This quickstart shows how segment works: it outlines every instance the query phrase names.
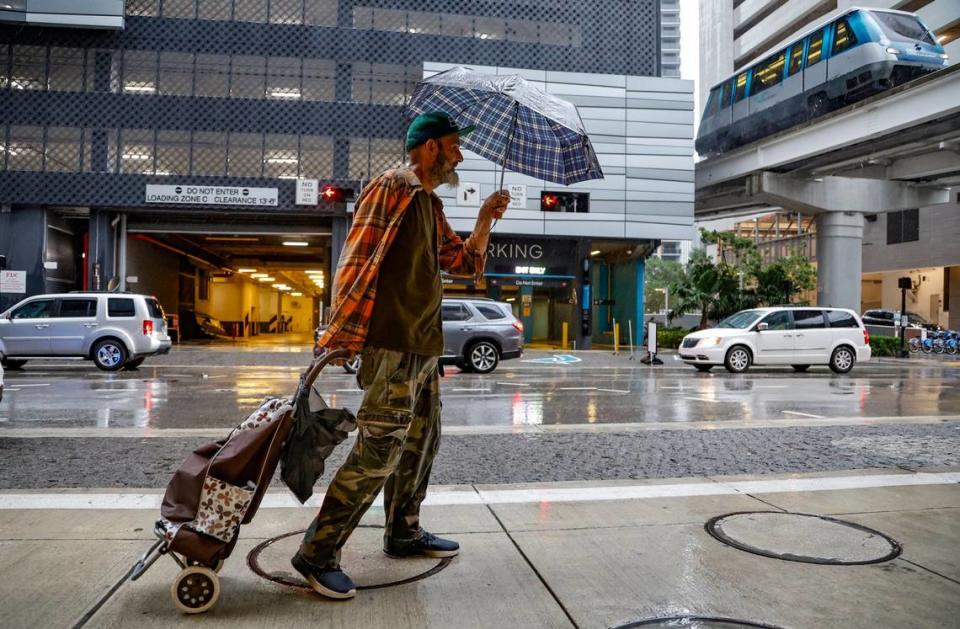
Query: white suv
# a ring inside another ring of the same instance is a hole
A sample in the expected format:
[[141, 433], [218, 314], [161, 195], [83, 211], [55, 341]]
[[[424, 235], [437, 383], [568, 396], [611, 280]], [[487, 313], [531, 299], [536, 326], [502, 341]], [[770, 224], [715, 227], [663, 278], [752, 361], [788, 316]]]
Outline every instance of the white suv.
[[806, 371], [811, 365], [828, 365], [835, 373], [848, 373], [856, 361], [868, 361], [871, 356], [868, 333], [857, 314], [849, 309], [810, 307], [772, 307], [741, 311], [721, 321], [717, 327], [695, 332], [684, 337], [679, 349], [680, 358], [703, 372], [709, 371], [713, 366], [724, 365], [729, 372], [741, 373], [753, 365], [776, 365], [789, 364], [798, 372]]
[[0, 315], [0, 358], [5, 367], [18, 368], [31, 358], [73, 357], [93, 360], [97, 367], [106, 371], [115, 371], [122, 368], [135, 369], [147, 356], [169, 353], [171, 345], [162, 308], [154, 297], [128, 293], [73, 292], [69, 293], [39, 295], [27, 298]]

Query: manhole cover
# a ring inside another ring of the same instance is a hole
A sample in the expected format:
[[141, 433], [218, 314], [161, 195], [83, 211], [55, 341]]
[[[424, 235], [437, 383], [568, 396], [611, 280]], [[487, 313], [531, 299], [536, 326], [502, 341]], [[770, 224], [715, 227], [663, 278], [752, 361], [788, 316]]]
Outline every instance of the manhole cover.
[[744, 620], [717, 617], [697, 616], [673, 616], [660, 618], [646, 619], [618, 626], [611, 629], [630, 629], [636, 627], [654, 627], [696, 629], [732, 629], [745, 627], [749, 628], [772, 629], [780, 629], [778, 626]]
[[723, 543], [754, 554], [791, 561], [821, 564], [850, 565], [877, 563], [891, 560], [900, 554], [902, 548], [895, 540], [877, 531], [858, 524], [824, 516], [808, 514], [775, 512], [736, 512], [711, 519], [706, 525], [707, 532]]
[[[432, 576], [448, 566], [453, 558], [410, 558], [399, 560], [389, 558], [382, 551], [382, 526], [360, 526], [354, 532], [342, 551], [341, 563], [344, 569], [360, 590], [381, 588], [405, 584]], [[279, 584], [306, 589], [312, 589], [301, 576], [290, 564], [290, 559], [299, 547], [304, 530], [289, 533], [264, 541], [249, 552], [247, 562], [252, 571], [262, 577]]]

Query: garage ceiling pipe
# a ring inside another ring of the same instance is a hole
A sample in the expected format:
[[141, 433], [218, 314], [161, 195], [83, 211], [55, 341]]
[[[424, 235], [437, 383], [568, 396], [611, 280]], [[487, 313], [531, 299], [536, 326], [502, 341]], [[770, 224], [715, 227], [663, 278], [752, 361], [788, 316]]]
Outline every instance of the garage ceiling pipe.
[[234, 269], [213, 264], [208, 261], [188, 253], [182, 250], [146, 235], [138, 233], [134, 236], [139, 240], [146, 242], [196, 261], [211, 268], [226, 271], [231, 273], [235, 273]]

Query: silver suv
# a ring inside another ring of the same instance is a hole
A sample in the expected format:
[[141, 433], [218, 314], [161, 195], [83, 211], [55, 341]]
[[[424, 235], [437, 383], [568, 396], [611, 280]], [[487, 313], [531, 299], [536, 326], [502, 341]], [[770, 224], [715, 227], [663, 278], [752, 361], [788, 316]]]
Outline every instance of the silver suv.
[[25, 299], [0, 315], [0, 359], [7, 368], [19, 368], [30, 358], [76, 357], [93, 360], [97, 367], [106, 371], [115, 371], [122, 368], [135, 369], [150, 355], [169, 353], [172, 343], [166, 332], [166, 322], [162, 308], [154, 297], [128, 293], [70, 292], [72, 293], [39, 295]]
[[523, 351], [523, 324], [513, 314], [510, 304], [483, 298], [444, 298], [442, 302], [442, 320], [444, 343], [444, 353], [441, 359], [444, 363], [453, 363], [462, 369], [479, 373], [488, 373], [494, 370], [501, 359], [519, 358]]
[[[500, 360], [521, 357], [523, 350], [523, 323], [513, 315], [510, 304], [485, 298], [443, 298], [442, 303], [442, 327], [444, 342], [444, 351], [440, 361], [445, 364], [456, 364], [461, 370], [488, 373], [495, 369]], [[356, 373], [359, 363], [359, 355], [352, 361], [343, 366], [348, 373]], [[314, 342], [318, 339], [325, 326], [321, 326], [315, 331]], [[318, 348], [314, 345], [315, 354]]]

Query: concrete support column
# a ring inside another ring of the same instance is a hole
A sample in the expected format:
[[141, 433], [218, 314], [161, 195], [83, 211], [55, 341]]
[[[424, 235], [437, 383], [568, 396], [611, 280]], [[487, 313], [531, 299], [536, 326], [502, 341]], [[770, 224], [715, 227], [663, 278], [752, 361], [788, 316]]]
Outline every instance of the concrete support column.
[[127, 214], [120, 214], [119, 243], [118, 262], [119, 290], [122, 291], [127, 290]]
[[817, 235], [817, 305], [848, 308], [860, 313], [861, 305], [862, 246], [864, 224], [863, 214], [855, 212], [829, 212], [820, 214], [816, 217]]
[[[597, 285], [597, 289], [593, 299], [609, 299], [611, 292], [611, 271], [610, 266], [603, 261], [598, 261]], [[612, 331], [612, 324], [610, 314], [611, 309], [609, 305], [602, 305], [597, 307], [597, 321], [595, 322], [597, 331], [601, 333]]]
[[592, 339], [594, 322], [592, 320], [592, 288], [590, 280], [592, 261], [590, 257], [590, 241], [581, 239], [578, 243], [577, 250], [577, 257], [579, 268], [576, 272], [575, 288], [578, 292], [578, 305], [576, 309], [576, 319], [573, 326], [573, 335], [578, 349], [592, 349]]
[[0, 254], [6, 255], [7, 271], [26, 271], [26, 293], [0, 293], [0, 313], [26, 297], [47, 292], [46, 287], [44, 262], [46, 258], [46, 211], [42, 208], [20, 208], [14, 209], [5, 204], [0, 208]]
[[637, 258], [635, 264], [635, 313], [633, 327], [634, 325], [634, 342], [637, 348], [643, 344], [645, 332], [644, 320], [645, 304], [645, 260], [642, 258]]
[[322, 302], [326, 308], [330, 306], [336, 279], [336, 274], [340, 256], [343, 249], [350, 225], [348, 214], [344, 211], [337, 210], [335, 214], [332, 218], [332, 224], [330, 244], [330, 264], [327, 283], [323, 293]]
[[114, 274], [114, 254], [115, 248], [113, 227], [111, 223], [112, 216], [109, 212], [102, 210], [91, 210], [89, 220], [88, 253], [87, 258], [89, 285], [89, 290], [98, 291], [106, 290], [108, 282]]

